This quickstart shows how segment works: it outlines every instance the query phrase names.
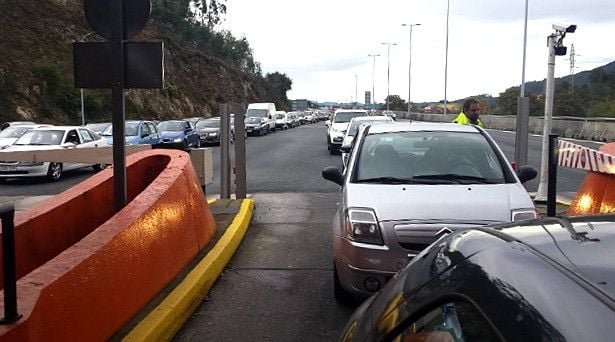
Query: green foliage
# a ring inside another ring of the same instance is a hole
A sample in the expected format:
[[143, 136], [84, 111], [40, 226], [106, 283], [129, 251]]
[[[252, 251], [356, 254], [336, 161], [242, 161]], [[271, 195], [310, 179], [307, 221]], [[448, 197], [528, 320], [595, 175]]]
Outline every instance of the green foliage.
[[[406, 111], [407, 109], [407, 102], [398, 95], [388, 95], [389, 110], [398, 111]], [[383, 109], [386, 109], [386, 106], [387, 98], [385, 98], [385, 102], [384, 107], [380, 107]]]
[[[493, 113], [497, 115], [517, 115], [517, 101], [520, 94], [520, 87], [510, 87], [498, 97], [496, 102], [497, 106]], [[530, 92], [526, 92], [526, 97], [530, 98], [530, 116], [540, 116], [544, 114], [544, 97], [540, 97]]]
[[287, 91], [291, 89], [292, 85], [292, 81], [287, 75], [277, 72], [272, 73], [268, 73], [264, 78], [264, 86], [265, 86], [267, 95], [265, 100], [269, 102], [274, 102], [279, 110], [290, 110], [291, 107], [290, 102], [287, 97]]
[[55, 65], [49, 64], [42, 64], [34, 67], [32, 71], [35, 80], [40, 81], [41, 89], [42, 104], [41, 113], [45, 116], [51, 117], [53, 114], [53, 109], [58, 108], [68, 115], [70, 121], [75, 122], [78, 118], [78, 113], [80, 109], [80, 95], [78, 90], [72, 87], [69, 81], [59, 69]]

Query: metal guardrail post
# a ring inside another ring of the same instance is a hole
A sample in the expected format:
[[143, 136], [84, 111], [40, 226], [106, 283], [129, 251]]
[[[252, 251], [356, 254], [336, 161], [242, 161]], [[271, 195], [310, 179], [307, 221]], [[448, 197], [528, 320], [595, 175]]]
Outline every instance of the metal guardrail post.
[[220, 165], [221, 171], [221, 175], [220, 198], [225, 199], [229, 199], [231, 194], [231, 163], [229, 147], [230, 143], [230, 110], [228, 104], [221, 104], [220, 123], [220, 153], [221, 161]]
[[2, 224], [2, 237], [3, 259], [4, 310], [4, 318], [0, 320], [0, 324], [10, 324], [18, 320], [22, 316], [17, 313], [17, 305], [15, 253], [14, 224], [14, 218], [15, 210], [13, 204], [4, 204], [0, 206], [0, 217]]
[[547, 216], [552, 217], [556, 215], [556, 183], [558, 163], [558, 152], [557, 148], [558, 144], [558, 135], [554, 134], [549, 134], [548, 149], [549, 158], [548, 169], [548, 174], [547, 197]]
[[235, 120], [234, 124], [235, 134], [235, 152], [236, 178], [235, 191], [237, 199], [241, 199], [246, 198], [247, 189], [246, 188], [246, 163], [245, 124], [244, 120], [246, 111], [242, 110], [235, 113]]

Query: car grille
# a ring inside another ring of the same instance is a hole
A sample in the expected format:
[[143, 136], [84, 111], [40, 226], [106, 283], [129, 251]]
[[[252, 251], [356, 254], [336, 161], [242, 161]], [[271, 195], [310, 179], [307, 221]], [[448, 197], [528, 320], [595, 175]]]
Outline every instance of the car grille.
[[418, 253], [442, 236], [460, 229], [473, 227], [481, 225], [474, 222], [470, 223], [430, 223], [420, 223], [397, 224], [394, 225], [395, 236], [401, 248], [407, 251]]

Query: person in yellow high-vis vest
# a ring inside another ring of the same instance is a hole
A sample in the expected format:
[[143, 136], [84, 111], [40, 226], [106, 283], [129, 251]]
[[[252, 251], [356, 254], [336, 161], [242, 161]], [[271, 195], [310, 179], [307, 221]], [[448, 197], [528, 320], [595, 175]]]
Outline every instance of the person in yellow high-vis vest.
[[474, 99], [469, 99], [464, 102], [463, 106], [463, 110], [459, 114], [452, 122], [463, 125], [476, 125], [482, 128], [484, 127], [482, 123], [479, 118], [480, 108], [480, 102]]

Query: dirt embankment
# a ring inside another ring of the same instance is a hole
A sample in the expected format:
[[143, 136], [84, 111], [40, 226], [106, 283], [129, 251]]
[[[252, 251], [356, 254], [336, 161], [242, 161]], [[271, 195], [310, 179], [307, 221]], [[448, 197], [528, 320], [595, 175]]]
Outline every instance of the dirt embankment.
[[[85, 19], [83, 12], [83, 0], [0, 0], [0, 83], [0, 122], [25, 119], [53, 123], [78, 123], [79, 113], [72, 113], [65, 108], [75, 108], [75, 100], [78, 96], [78, 90], [72, 88], [73, 78], [72, 44], [92, 31]], [[163, 41], [165, 46], [165, 90], [127, 90], [126, 105], [128, 118], [164, 119], [197, 116], [208, 116], [217, 111], [218, 104], [228, 102], [244, 103], [258, 101], [266, 91], [253, 78], [224, 62], [162, 36], [155, 23], [151, 20], [146, 29], [133, 40], [138, 41]], [[95, 120], [110, 119], [111, 112], [99, 108], [109, 108], [104, 102], [110, 100], [108, 91], [85, 90], [89, 107], [98, 104]], [[54, 91], [55, 77], [60, 79], [57, 83], [68, 85], [65, 92]], [[87, 41], [101, 41], [94, 34]]]

